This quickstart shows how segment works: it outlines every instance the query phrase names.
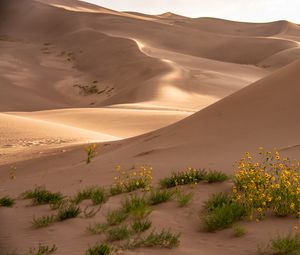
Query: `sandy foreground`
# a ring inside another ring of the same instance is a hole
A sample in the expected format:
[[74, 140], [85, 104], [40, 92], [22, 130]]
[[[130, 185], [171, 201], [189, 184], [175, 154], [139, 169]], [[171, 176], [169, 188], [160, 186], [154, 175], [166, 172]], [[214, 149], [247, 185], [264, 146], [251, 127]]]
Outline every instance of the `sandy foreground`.
[[[247, 151], [255, 151], [262, 146], [268, 149], [276, 147], [285, 155], [300, 159], [300, 100], [300, 59], [300, 25], [284, 21], [260, 24], [243, 23], [207, 18], [192, 19], [174, 14], [151, 15], [129, 12], [119, 12], [74, 0], [5, 0], [1, 3], [0, 16], [4, 18], [0, 26], [0, 195], [9, 195], [16, 198], [26, 190], [43, 185], [52, 191], [60, 191], [67, 195], [72, 195], [77, 191], [91, 185], [109, 186], [113, 182], [116, 166], [120, 164], [126, 168], [147, 164], [153, 165], [154, 183], [171, 172], [189, 167], [216, 169], [232, 175], [234, 163]], [[181, 233], [181, 245], [174, 250], [162, 249], [140, 249], [123, 253], [130, 254], [256, 254], [258, 244], [264, 243], [279, 232], [289, 232], [298, 222], [293, 218], [269, 218], [260, 222], [242, 222], [249, 232], [243, 238], [233, 238], [231, 229], [209, 234], [200, 230], [199, 215], [202, 204], [212, 193], [231, 190], [231, 181], [220, 184], [201, 184], [193, 188], [184, 188], [195, 193], [193, 201], [188, 207], [181, 209], [174, 202], [158, 205], [150, 216], [156, 229], [168, 228]], [[31, 222], [33, 216], [49, 215], [49, 206], [28, 207], [28, 201], [19, 199], [13, 208], [0, 207], [0, 255], [16, 250], [17, 254], [22, 254], [39, 243], [56, 244], [59, 248], [56, 254], [83, 254], [89, 245], [102, 241], [103, 237], [88, 234], [85, 230], [90, 223], [103, 221], [106, 213], [112, 208], [118, 208], [121, 197], [114, 197], [109, 200], [95, 217], [90, 219], [77, 218], [55, 224], [43, 229], [32, 229]], [[87, 166], [84, 145], [97, 142], [97, 156]], [[16, 180], [9, 179], [12, 167], [16, 167]]]

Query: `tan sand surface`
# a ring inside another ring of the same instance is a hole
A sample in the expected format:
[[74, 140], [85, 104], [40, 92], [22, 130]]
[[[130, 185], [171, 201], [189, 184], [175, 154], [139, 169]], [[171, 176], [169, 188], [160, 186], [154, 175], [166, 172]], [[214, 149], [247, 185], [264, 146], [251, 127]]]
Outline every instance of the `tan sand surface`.
[[[300, 159], [299, 85], [300, 77], [300, 26], [286, 21], [277, 21], [269, 23], [244, 23], [211, 18], [201, 18], [193, 19], [170, 13], [155, 15], [116, 11], [75, 0], [3, 0], [0, 10], [0, 195], [9, 195], [16, 198], [24, 191], [43, 184], [51, 190], [71, 195], [80, 189], [95, 184], [107, 186], [111, 184], [118, 164], [130, 168], [134, 165], [153, 164], [155, 181], [173, 171], [191, 167], [222, 170], [231, 176], [234, 162], [240, 158], [245, 151], [253, 151], [262, 146], [268, 149], [277, 146], [283, 154]], [[175, 250], [152, 249], [137, 249], [123, 254], [255, 254], [258, 244], [268, 240], [279, 232], [288, 232], [297, 222], [294, 218], [269, 218], [261, 222], [245, 222], [248, 235], [239, 239], [233, 238], [230, 228], [211, 235], [200, 230], [199, 215], [202, 204], [212, 193], [229, 190], [232, 185], [230, 181], [222, 184], [210, 185], [202, 184], [191, 190], [196, 193], [192, 205], [180, 210], [173, 202], [158, 206], [150, 216], [156, 229], [170, 228], [181, 233], [181, 246]], [[117, 208], [120, 197], [110, 199], [94, 219], [79, 218], [55, 224], [45, 229], [35, 230], [30, 226], [33, 215], [41, 216], [50, 213], [47, 206], [34, 207], [28, 206], [28, 201], [18, 200], [14, 208], [0, 208], [0, 255], [16, 250], [23, 253], [40, 242], [55, 243], [59, 248], [57, 255], [82, 255], [88, 246], [103, 240], [103, 237], [88, 235], [85, 230], [90, 223], [102, 221], [106, 212], [111, 208]], [[97, 155], [87, 166], [84, 144], [98, 142]], [[9, 177], [11, 166], [16, 166], [16, 179], [12, 181]]]

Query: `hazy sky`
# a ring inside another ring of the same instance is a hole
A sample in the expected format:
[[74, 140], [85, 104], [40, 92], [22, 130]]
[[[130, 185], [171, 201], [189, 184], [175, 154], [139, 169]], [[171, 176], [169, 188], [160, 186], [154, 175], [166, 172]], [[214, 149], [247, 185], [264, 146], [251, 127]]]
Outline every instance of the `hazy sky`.
[[258, 22], [280, 20], [282, 19], [292, 21], [300, 24], [300, 0], [84, 0], [87, 2], [94, 3], [98, 5], [116, 10], [124, 11], [125, 10], [141, 12], [151, 14], [158, 14], [169, 11], [192, 17], [216, 17], [234, 20]]

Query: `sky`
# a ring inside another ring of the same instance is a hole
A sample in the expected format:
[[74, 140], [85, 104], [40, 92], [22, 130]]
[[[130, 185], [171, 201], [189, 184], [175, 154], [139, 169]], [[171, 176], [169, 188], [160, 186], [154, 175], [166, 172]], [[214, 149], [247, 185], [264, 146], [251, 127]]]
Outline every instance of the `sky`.
[[300, 24], [300, 0], [84, 0], [84, 1], [96, 4], [101, 6], [120, 11], [133, 11], [151, 14], [160, 14], [169, 11], [186, 16], [193, 17], [213, 17], [239, 21], [258, 22], [265, 22], [279, 20], [288, 20]]

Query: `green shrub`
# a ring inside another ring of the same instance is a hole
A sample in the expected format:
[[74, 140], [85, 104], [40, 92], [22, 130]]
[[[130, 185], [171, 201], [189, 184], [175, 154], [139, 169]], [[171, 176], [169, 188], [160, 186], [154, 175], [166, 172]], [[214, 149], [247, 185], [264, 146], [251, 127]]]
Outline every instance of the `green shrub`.
[[97, 244], [92, 247], [91, 247], [86, 251], [85, 255], [110, 255], [114, 250], [114, 249], [111, 245], [107, 244]]
[[53, 215], [49, 215], [47, 216], [43, 216], [36, 218], [34, 216], [32, 223], [33, 227], [38, 228], [46, 227], [47, 226], [54, 222], [56, 219], [57, 218]]
[[123, 222], [123, 221], [127, 219], [128, 215], [128, 214], [125, 210], [121, 208], [110, 212], [106, 215], [106, 218], [108, 225], [112, 226], [114, 225], [118, 225]]
[[57, 252], [57, 247], [54, 245], [50, 247], [47, 245], [45, 245], [39, 244], [38, 248], [30, 248], [30, 249], [27, 255], [46, 255], [54, 253], [56, 250]]
[[173, 195], [173, 192], [169, 190], [163, 190], [158, 189], [154, 190], [151, 190], [148, 200], [150, 205], [156, 205], [162, 203], [167, 202], [171, 200]]
[[220, 192], [222, 193], [216, 193], [210, 196], [210, 197], [208, 200], [204, 202], [204, 206], [203, 207], [206, 212], [212, 212], [217, 208], [219, 208], [232, 203], [232, 200], [231, 195], [230, 195], [227, 193]]
[[140, 197], [136, 195], [132, 195], [134, 196], [126, 197], [122, 202], [122, 207], [124, 210], [124, 211], [128, 213], [135, 218], [139, 219], [147, 217], [151, 212], [152, 210], [151, 208], [144, 197]]
[[152, 223], [150, 220], [146, 219], [143, 219], [139, 220], [135, 220], [131, 225], [131, 227], [134, 233], [139, 233], [143, 232], [147, 230], [151, 227]]
[[211, 172], [207, 172], [205, 177], [205, 181], [209, 182], [207, 183], [223, 182], [227, 180], [228, 178], [229, 177], [225, 174], [221, 172], [217, 171], [209, 171]]
[[168, 230], [161, 230], [163, 231], [157, 233], [153, 232], [151, 232], [148, 236], [139, 238], [140, 239], [135, 239], [134, 241], [130, 242], [127, 244], [127, 248], [133, 248], [148, 247], [152, 247], [171, 248], [178, 247], [180, 243], [179, 236], [180, 238], [180, 234], [174, 234], [172, 233]]
[[69, 201], [65, 201], [65, 203], [64, 203], [59, 207], [57, 215], [57, 219], [58, 221], [62, 221], [68, 219], [77, 217], [81, 212], [81, 211], [80, 207], [73, 203], [74, 202]]
[[64, 196], [59, 192], [54, 193], [47, 190], [43, 187], [38, 187], [33, 190], [29, 190], [23, 193], [23, 198], [26, 199], [31, 199], [34, 206], [35, 205], [39, 205], [53, 203], [57, 203], [62, 200], [63, 200]]
[[110, 228], [106, 231], [107, 239], [109, 241], [118, 241], [126, 239], [130, 237], [130, 231], [127, 226], [123, 225], [125, 226], [118, 226]]
[[223, 204], [223, 205], [219, 207], [215, 207], [212, 211], [203, 216], [202, 220], [203, 226], [204, 224], [204, 229], [210, 232], [223, 229], [228, 227], [232, 225], [233, 223], [238, 221], [242, 219], [247, 213], [245, 208], [241, 205], [235, 202], [231, 202], [233, 203]]
[[124, 192], [123, 187], [121, 185], [117, 184], [113, 185], [110, 187], [110, 192], [111, 196], [115, 196], [120, 194]]
[[105, 191], [105, 189], [99, 186], [90, 186], [92, 187], [88, 187], [88, 188], [78, 192], [72, 200], [74, 203], [78, 204], [84, 200], [89, 199], [91, 199], [94, 205], [99, 204], [105, 203], [107, 201], [108, 197]]
[[233, 235], [236, 237], [240, 237], [246, 234], [247, 232], [247, 231], [244, 227], [239, 224], [235, 224], [234, 226], [233, 224]]
[[183, 193], [181, 192], [177, 195], [177, 199], [179, 203], [180, 208], [181, 207], [183, 207], [189, 204], [191, 201], [193, 197], [193, 193], [191, 192], [187, 193]]
[[12, 207], [14, 205], [15, 201], [11, 198], [7, 196], [3, 197], [1, 197], [0, 200], [0, 206], [7, 207]]

